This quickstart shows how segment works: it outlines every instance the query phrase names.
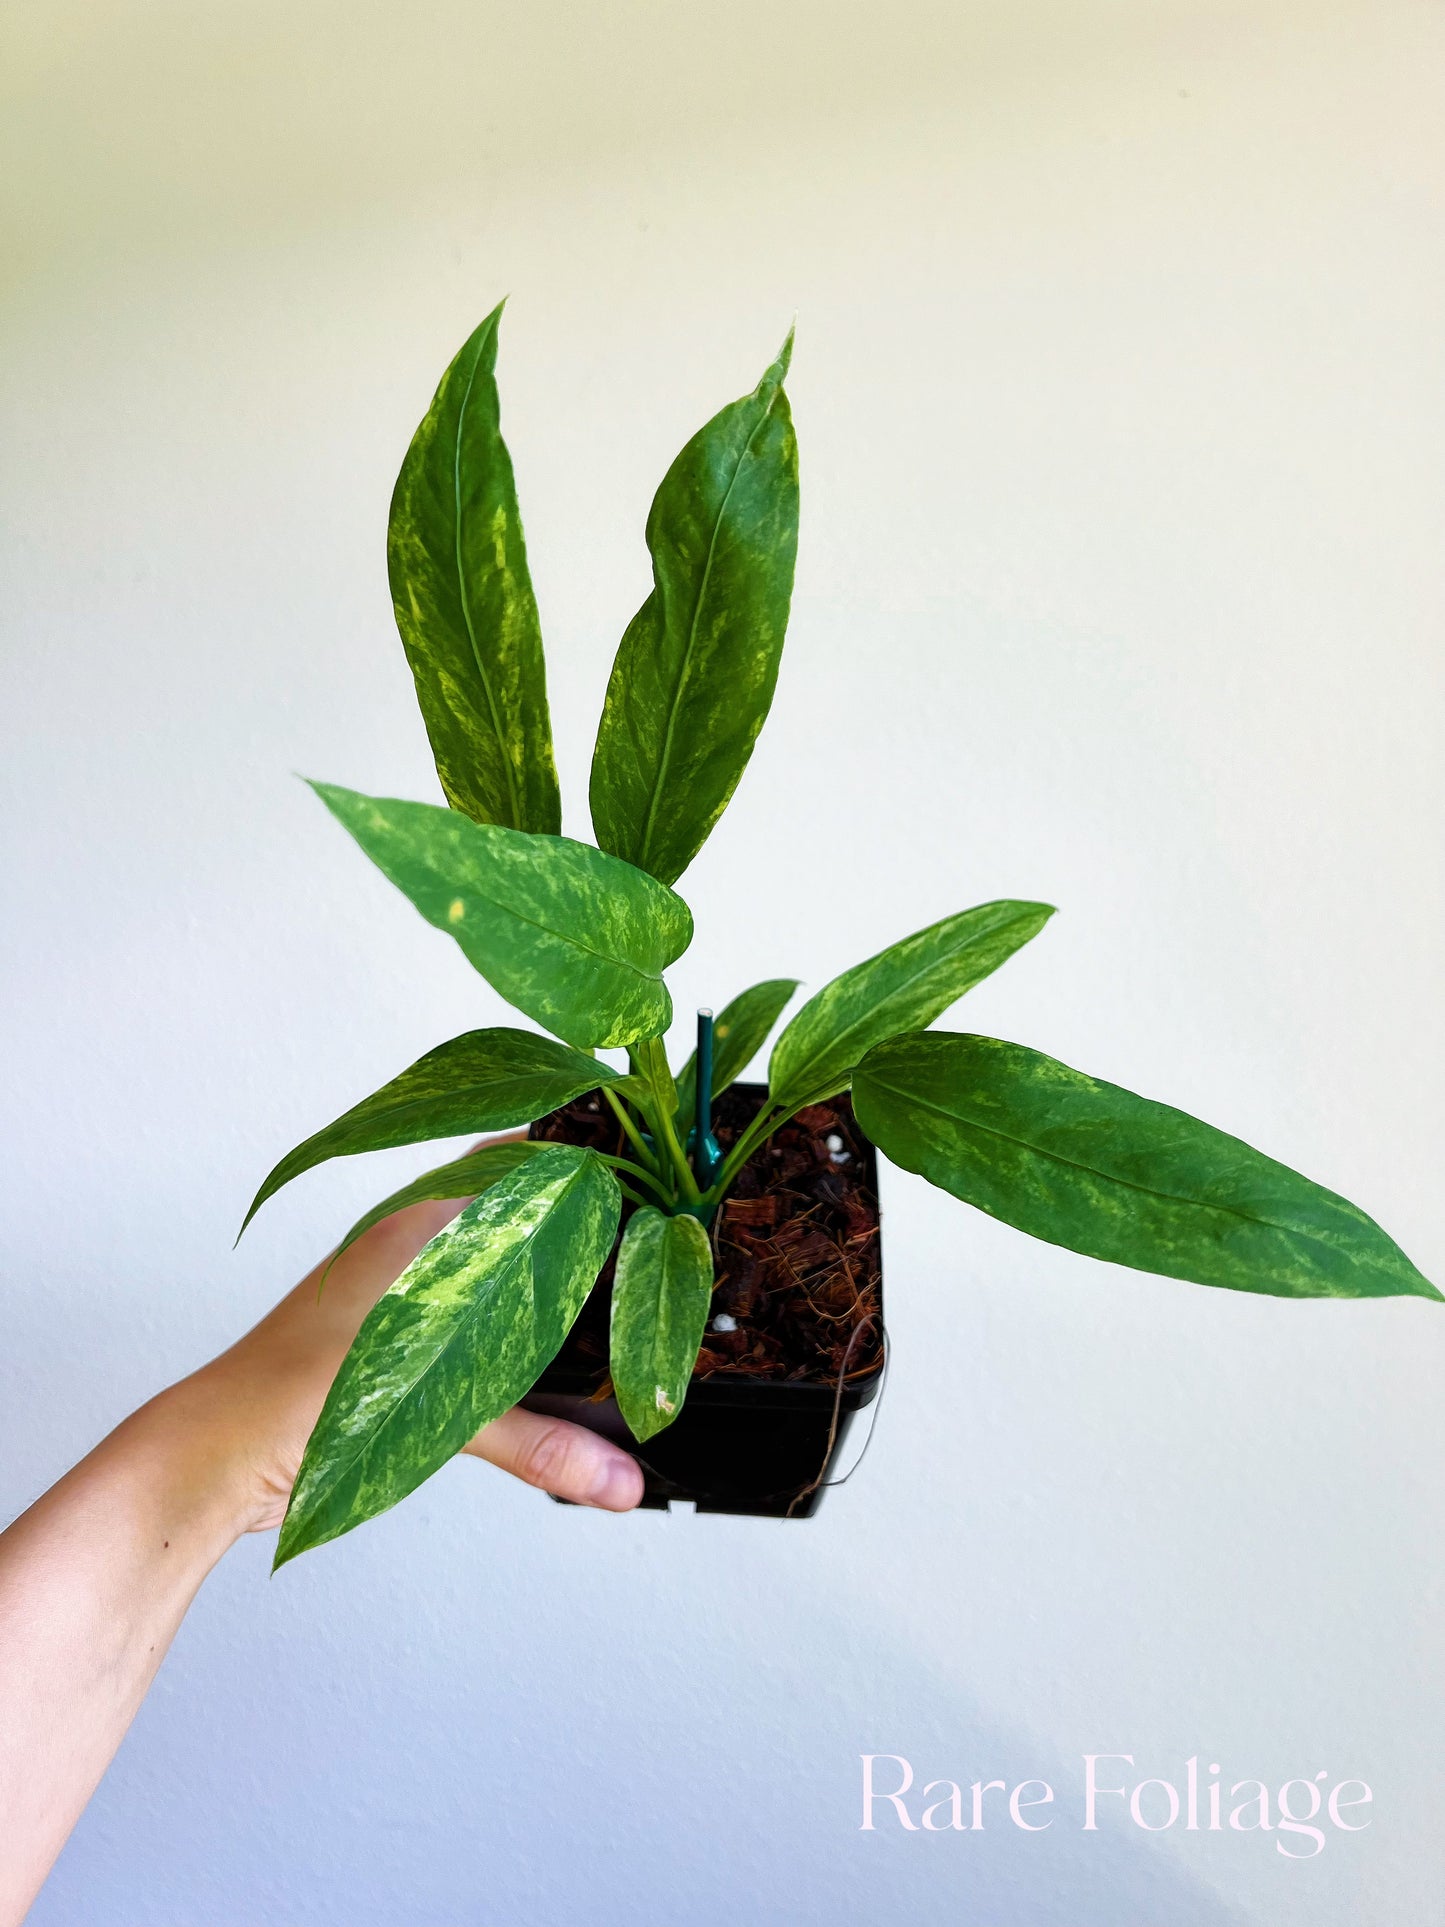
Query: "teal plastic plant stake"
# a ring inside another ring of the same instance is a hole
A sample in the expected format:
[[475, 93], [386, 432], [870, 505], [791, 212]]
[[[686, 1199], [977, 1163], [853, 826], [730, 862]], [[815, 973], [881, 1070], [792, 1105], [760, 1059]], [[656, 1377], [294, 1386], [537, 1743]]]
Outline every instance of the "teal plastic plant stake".
[[[773, 699], [789, 614], [798, 528], [798, 454], [786, 389], [792, 335], [752, 391], [721, 409], [687, 442], [661, 482], [646, 523], [654, 587], [622, 634], [599, 726], [588, 789], [596, 847], [563, 836], [540, 631], [495, 380], [499, 308], [473, 333], [447, 371], [408, 451], [392, 502], [387, 554], [394, 607], [448, 808], [315, 785], [319, 798], [384, 874], [532, 1027], [478, 1028], [438, 1045], [281, 1159], [250, 1208], [325, 1160], [467, 1134], [506, 1132], [580, 1102], [599, 1125], [582, 1142], [494, 1141], [415, 1178], [357, 1222], [342, 1250], [391, 1213], [423, 1200], [474, 1200], [426, 1245], [362, 1323], [307, 1444], [280, 1538], [278, 1565], [394, 1505], [528, 1390], [555, 1356], [615, 1246], [608, 1366], [620, 1413], [640, 1443], [677, 1421], [695, 1372], [716, 1286], [710, 1226], [753, 1157], [796, 1118], [791, 1161], [813, 1141], [825, 1185], [847, 1183], [826, 1106], [899, 1167], [1032, 1237], [1110, 1264], [1242, 1292], [1339, 1299], [1442, 1296], [1365, 1211], [1219, 1129], [1011, 1041], [931, 1027], [1046, 927], [1051, 905], [1006, 898], [955, 911], [825, 981], [783, 1028], [770, 1053], [765, 1102], [723, 1154], [712, 1129], [712, 1103], [764, 1048], [798, 983], [773, 977], [698, 1015], [696, 1054], [674, 1075], [662, 1046], [674, 1013], [664, 974], [691, 941], [692, 915], [672, 888], [706, 841], [743, 776]], [[595, 1054], [626, 1050], [627, 1072]]]
[[699, 1188], [706, 1192], [716, 1180], [723, 1162], [721, 1149], [711, 1129], [713, 1073], [714, 1016], [710, 1007], [698, 1010], [695, 1093], [695, 1118], [691, 1144], [693, 1169]]

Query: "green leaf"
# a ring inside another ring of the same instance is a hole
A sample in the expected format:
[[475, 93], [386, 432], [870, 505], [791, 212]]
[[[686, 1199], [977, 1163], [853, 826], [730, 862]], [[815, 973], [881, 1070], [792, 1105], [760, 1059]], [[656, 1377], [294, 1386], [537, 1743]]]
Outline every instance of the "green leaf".
[[276, 1567], [395, 1505], [522, 1396], [560, 1347], [611, 1248], [620, 1214], [620, 1192], [607, 1165], [577, 1146], [548, 1145], [482, 1194], [426, 1246], [370, 1311], [337, 1374], [307, 1445], [277, 1546]]
[[1026, 1047], [981, 1036], [919, 1033], [895, 1038], [872, 1049], [854, 1074], [853, 1101], [861, 1128], [892, 1161], [1034, 1237], [1115, 1263], [1215, 1286], [1294, 1297], [1440, 1296], [1386, 1233], [1357, 1207], [1234, 1138], [1175, 1109], [1082, 1074]]
[[618, 1076], [610, 1067], [551, 1038], [507, 1027], [469, 1032], [432, 1049], [394, 1079], [295, 1148], [272, 1169], [249, 1208], [241, 1231], [270, 1196], [301, 1173], [331, 1158], [396, 1147], [472, 1131], [498, 1131], [533, 1120]]
[[708, 1235], [696, 1217], [669, 1216], [650, 1206], [635, 1211], [627, 1225], [618, 1254], [613, 1288], [610, 1335], [610, 1369], [619, 1409], [636, 1439], [642, 1443], [674, 1421], [682, 1408], [707, 1321], [714, 1281], [712, 1251]]
[[1054, 912], [1050, 905], [1001, 899], [951, 916], [906, 938], [832, 980], [800, 1009], [775, 1043], [769, 1066], [769, 1102], [790, 1111], [808, 1102], [819, 1102], [847, 1088], [854, 1067], [871, 1047], [894, 1034], [928, 1026], [966, 992], [988, 976], [1042, 929]]
[[557, 833], [561, 823], [539, 619], [528, 568], [510, 458], [501, 434], [495, 377], [500, 305], [469, 338], [447, 370], [407, 453], [393, 494], [388, 534], [388, 567], [394, 609], [444, 792], [452, 805], [475, 819], [527, 831]]
[[[715, 1018], [714, 1030], [713, 1097], [717, 1096], [739, 1076], [762, 1045], [798, 984], [798, 980], [781, 979], [763, 981], [740, 994]], [[677, 1077], [677, 1115], [690, 1120], [695, 1107], [695, 1052], [688, 1059]]]
[[547, 1147], [540, 1141], [513, 1138], [485, 1146], [417, 1177], [364, 1214], [349, 1230], [327, 1262], [326, 1274], [347, 1249], [377, 1224], [408, 1207], [421, 1202], [473, 1198]]
[[474, 967], [507, 999], [537, 1022], [579, 1048], [620, 1046], [667, 1030], [673, 1008], [661, 972], [683, 952], [692, 936], [692, 916], [681, 899], [642, 871], [582, 843], [473, 822], [457, 812], [428, 804], [370, 797], [336, 786], [313, 782], [312, 788], [388, 878], [407, 896], [426, 920], [453, 937]]
[[646, 530], [655, 587], [625, 632], [614, 663], [595, 749], [590, 790], [592, 820], [599, 845], [670, 884], [687, 868], [721, 814], [741, 777], [772, 700], [786, 628], [794, 572], [798, 519], [797, 449], [783, 383], [791, 354], [792, 334], [752, 394], [724, 408], [686, 445], [671, 466], [654, 499]]

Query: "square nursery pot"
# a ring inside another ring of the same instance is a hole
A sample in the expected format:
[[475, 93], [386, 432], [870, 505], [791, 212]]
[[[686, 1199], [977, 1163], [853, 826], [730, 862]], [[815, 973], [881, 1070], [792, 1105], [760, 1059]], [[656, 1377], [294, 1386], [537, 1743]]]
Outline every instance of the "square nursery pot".
[[[613, 1260], [609, 1260], [563, 1349], [522, 1402], [527, 1409], [580, 1423], [627, 1449], [645, 1472], [644, 1508], [667, 1509], [675, 1499], [705, 1512], [784, 1518], [811, 1517], [834, 1476], [854, 1415], [878, 1396], [885, 1360], [876, 1153], [857, 1127], [847, 1095], [801, 1114], [750, 1158], [714, 1226], [720, 1280], [713, 1303], [736, 1328], [720, 1335], [711, 1320], [681, 1414], [666, 1429], [639, 1447], [621, 1416], [605, 1370]], [[531, 1136], [613, 1150], [618, 1126], [595, 1094], [537, 1122]], [[761, 1106], [765, 1087], [735, 1083], [715, 1103], [714, 1130], [725, 1149]]]

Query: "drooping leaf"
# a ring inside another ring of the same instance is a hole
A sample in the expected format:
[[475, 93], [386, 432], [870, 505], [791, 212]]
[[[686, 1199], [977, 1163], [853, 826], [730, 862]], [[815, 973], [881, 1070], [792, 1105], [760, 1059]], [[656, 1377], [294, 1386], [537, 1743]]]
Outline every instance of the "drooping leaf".
[[1293, 1297], [1441, 1296], [1384, 1231], [1359, 1208], [1244, 1143], [1182, 1112], [1085, 1075], [1023, 1046], [975, 1035], [920, 1033], [893, 1038], [870, 1051], [853, 1075], [853, 1104], [862, 1129], [891, 1160], [1029, 1235], [1111, 1262], [1216, 1286]]
[[335, 1537], [396, 1504], [464, 1446], [480, 1428], [516, 1403], [557, 1351], [613, 1245], [620, 1213], [620, 1193], [608, 1166], [579, 1146], [549, 1145], [485, 1191], [425, 1247], [370, 1311], [339, 1370], [306, 1448], [280, 1536], [275, 1565]]
[[777, 1039], [769, 1063], [769, 1101], [790, 1110], [806, 1102], [820, 1102], [846, 1088], [853, 1069], [872, 1046], [900, 1032], [926, 1027], [1038, 933], [1054, 913], [1051, 906], [1025, 901], [999, 900], [953, 915], [902, 940], [830, 981], [803, 1006]]
[[[779, 979], [760, 982], [733, 999], [714, 1020], [713, 1097], [725, 1090], [741, 1073], [762, 1046], [782, 1010], [798, 986], [798, 980]], [[695, 1107], [695, 1053], [690, 1056], [677, 1077], [678, 1116], [690, 1120]]]
[[696, 1217], [669, 1216], [650, 1206], [637, 1210], [629, 1220], [618, 1254], [613, 1289], [610, 1334], [610, 1368], [618, 1406], [635, 1438], [642, 1443], [673, 1422], [681, 1410], [706, 1326], [714, 1280], [712, 1252], [708, 1234]]
[[266, 1200], [298, 1175], [331, 1158], [397, 1147], [472, 1131], [496, 1131], [533, 1120], [618, 1076], [609, 1066], [551, 1038], [509, 1027], [468, 1032], [431, 1050], [387, 1084], [293, 1149], [269, 1173], [248, 1210], [242, 1231]]
[[637, 868], [579, 842], [477, 823], [451, 809], [371, 796], [316, 782], [311, 786], [387, 877], [408, 897], [425, 919], [454, 938], [470, 962], [503, 996], [540, 1024], [579, 1048], [619, 1046], [666, 1030], [672, 1006], [661, 972], [683, 952], [692, 935], [692, 916], [680, 898]]
[[510, 458], [500, 432], [495, 368], [500, 305], [471, 335], [447, 370], [407, 452], [393, 495], [388, 532], [388, 568], [394, 609], [444, 792], [452, 805], [475, 819], [526, 831], [557, 833], [561, 822], [539, 619], [528, 568]]
[[753, 393], [723, 409], [684, 447], [666, 474], [652, 505], [646, 530], [655, 586], [622, 638], [608, 686], [592, 767], [590, 799], [598, 845], [671, 884], [691, 862], [734, 792], [772, 701], [790, 605], [798, 527], [797, 449], [783, 383], [791, 353], [792, 335]]
[[509, 1139], [485, 1146], [417, 1177], [365, 1213], [348, 1231], [328, 1261], [327, 1274], [340, 1256], [372, 1227], [411, 1205], [423, 1202], [473, 1198], [545, 1148], [543, 1141], [524, 1139]]

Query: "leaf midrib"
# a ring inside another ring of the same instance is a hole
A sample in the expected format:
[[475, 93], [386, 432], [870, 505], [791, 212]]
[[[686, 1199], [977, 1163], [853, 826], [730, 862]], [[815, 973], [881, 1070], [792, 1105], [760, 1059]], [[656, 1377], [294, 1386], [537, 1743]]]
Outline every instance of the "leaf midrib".
[[476, 352], [459, 406], [454, 448], [453, 476], [454, 488], [454, 557], [462, 611], [469, 642], [486, 698], [505, 778], [512, 817], [512, 827], [523, 828], [520, 800], [490, 677], [483, 660], [472, 617], [467, 582], [462, 561], [462, 514], [460, 473], [462, 446], [462, 431], [476, 378], [487, 344], [485, 339]]

